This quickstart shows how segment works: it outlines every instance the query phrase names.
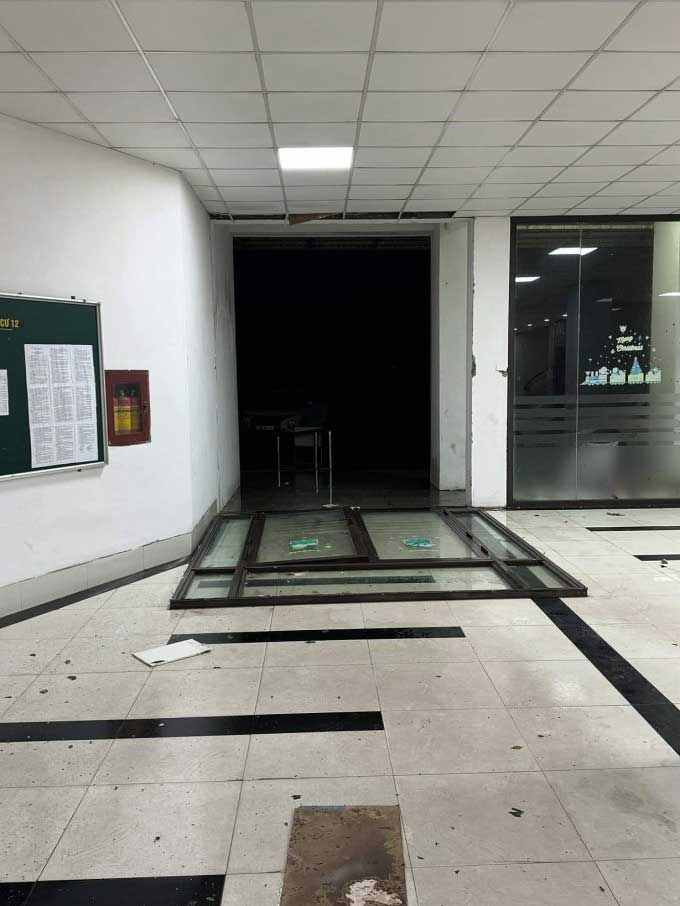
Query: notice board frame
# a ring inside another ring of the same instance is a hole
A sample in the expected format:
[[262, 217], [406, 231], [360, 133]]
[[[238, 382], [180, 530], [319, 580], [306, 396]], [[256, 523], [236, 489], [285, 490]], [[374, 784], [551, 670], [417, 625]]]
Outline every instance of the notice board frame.
[[[56, 303], [92, 307], [95, 313], [97, 341], [98, 367], [95, 371], [99, 386], [97, 396], [98, 414], [98, 444], [101, 439], [101, 456], [96, 461], [56, 466], [48, 466], [26, 471], [0, 475], [0, 482], [18, 479], [70, 472], [77, 472], [101, 468], [109, 463], [109, 454], [107, 436], [107, 417], [101, 315], [101, 303], [85, 299], [77, 299], [73, 297], [46, 296], [16, 292], [1, 291], [0, 301], [13, 300], [29, 302]], [[99, 424], [101, 423], [101, 436], [99, 432]]]

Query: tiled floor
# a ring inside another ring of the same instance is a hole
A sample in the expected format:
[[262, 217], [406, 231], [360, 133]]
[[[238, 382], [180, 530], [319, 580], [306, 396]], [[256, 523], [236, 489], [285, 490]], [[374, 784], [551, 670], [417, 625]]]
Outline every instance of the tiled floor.
[[[177, 569], [0, 629], [0, 735], [0, 825], [0, 901], [19, 906], [55, 881], [174, 877], [172, 896], [154, 887], [145, 902], [207, 905], [216, 888], [224, 906], [278, 906], [291, 814], [298, 804], [401, 804], [408, 864], [409, 906], [677, 906], [680, 899], [680, 737], [671, 746], [615, 686], [533, 600], [260, 606], [208, 612], [167, 610], [167, 599], [182, 572]], [[680, 549], [680, 510], [524, 511], [495, 515], [590, 587], [589, 598], [565, 600], [571, 610], [672, 702], [680, 704], [680, 561], [641, 561], [635, 554], [670, 554]], [[172, 634], [377, 628], [462, 627], [461, 637], [273, 641], [213, 644], [211, 654], [150, 670], [130, 652], [165, 643]], [[302, 733], [294, 715], [326, 714], [327, 727]], [[135, 899], [103, 883], [101, 904]], [[228, 733], [205, 718], [226, 718], [242, 729]], [[663, 527], [652, 531], [590, 531], [621, 527]], [[202, 895], [198, 883], [217, 884]]]

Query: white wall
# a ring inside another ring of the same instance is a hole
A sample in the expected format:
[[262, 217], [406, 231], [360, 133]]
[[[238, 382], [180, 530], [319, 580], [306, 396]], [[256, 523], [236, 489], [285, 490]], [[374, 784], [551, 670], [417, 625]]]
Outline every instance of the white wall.
[[434, 486], [442, 490], [466, 489], [467, 484], [468, 458], [468, 434], [467, 416], [469, 405], [470, 372], [469, 351], [469, 325], [471, 317], [471, 277], [469, 265], [469, 256], [471, 244], [471, 229], [469, 221], [461, 221], [441, 225], [432, 239], [432, 297], [433, 301], [432, 334], [432, 408], [431, 454], [432, 460], [431, 480]]
[[508, 321], [509, 309], [510, 219], [490, 217], [474, 219], [473, 261], [474, 283], [472, 340], [473, 368], [471, 410], [471, 499], [474, 506], [506, 506], [507, 466]]
[[150, 370], [151, 444], [110, 449], [110, 464], [101, 469], [0, 482], [0, 586], [189, 532], [218, 495], [215, 451], [217, 412], [225, 397], [216, 390], [209, 218], [179, 173], [0, 115], [0, 230], [2, 234], [0, 291], [83, 298], [101, 302], [104, 364], [108, 368]]

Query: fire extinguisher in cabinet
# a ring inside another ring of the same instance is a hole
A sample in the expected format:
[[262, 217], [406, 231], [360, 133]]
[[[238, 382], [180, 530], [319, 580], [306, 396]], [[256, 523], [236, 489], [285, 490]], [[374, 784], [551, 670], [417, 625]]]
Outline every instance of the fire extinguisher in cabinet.
[[140, 397], [135, 389], [131, 389], [130, 394], [130, 429], [131, 433], [141, 432], [142, 428], [142, 406]]
[[130, 434], [132, 430], [131, 409], [132, 401], [125, 388], [121, 388], [115, 397], [114, 406], [114, 431], [118, 435]]

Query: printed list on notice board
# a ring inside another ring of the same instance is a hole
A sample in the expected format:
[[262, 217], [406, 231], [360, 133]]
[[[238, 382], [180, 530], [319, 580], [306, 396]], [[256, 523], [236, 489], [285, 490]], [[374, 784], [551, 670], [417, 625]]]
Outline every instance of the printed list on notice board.
[[96, 389], [92, 346], [65, 344], [28, 344], [24, 346], [28, 401], [32, 468], [38, 468], [94, 461], [98, 460]]

